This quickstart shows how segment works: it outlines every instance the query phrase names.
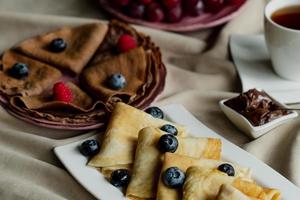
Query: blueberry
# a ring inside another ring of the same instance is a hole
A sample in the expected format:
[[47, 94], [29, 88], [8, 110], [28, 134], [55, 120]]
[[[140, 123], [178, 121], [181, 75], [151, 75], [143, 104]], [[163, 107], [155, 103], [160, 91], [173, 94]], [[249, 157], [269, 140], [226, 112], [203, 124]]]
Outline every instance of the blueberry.
[[178, 142], [177, 138], [173, 135], [169, 134], [166, 134], [161, 136], [158, 142], [158, 148], [161, 152], [166, 153], [164, 152], [169, 152], [173, 153], [177, 150], [178, 146]]
[[130, 175], [128, 170], [124, 169], [119, 169], [114, 171], [113, 171], [111, 175], [110, 183], [116, 187], [122, 187], [127, 186], [130, 180]]
[[161, 129], [161, 130], [171, 134], [173, 135], [177, 135], [178, 133], [178, 131], [175, 126], [168, 124], [163, 125], [160, 129]]
[[49, 43], [49, 47], [50, 51], [57, 53], [64, 51], [67, 47], [67, 43], [61, 38], [57, 38], [53, 40], [52, 40], [50, 44]]
[[150, 107], [146, 109], [145, 112], [151, 115], [156, 118], [162, 119], [164, 118], [164, 114], [162, 110], [160, 108], [156, 107]]
[[225, 173], [229, 176], [233, 176], [235, 175], [235, 171], [232, 165], [225, 163], [223, 164], [221, 164], [218, 168], [218, 170]]
[[122, 74], [118, 73], [111, 75], [108, 79], [107, 83], [109, 88], [110, 88], [114, 90], [119, 90], [125, 87], [126, 83], [126, 79], [125, 78]]
[[27, 77], [29, 73], [29, 69], [27, 64], [21, 63], [15, 63], [9, 71], [10, 75], [15, 78], [19, 79]]
[[85, 156], [92, 156], [98, 153], [99, 149], [99, 143], [95, 140], [87, 140], [85, 141], [81, 144], [79, 148], [80, 148], [80, 152]]
[[170, 167], [164, 172], [162, 177], [165, 185], [171, 188], [181, 188], [183, 185], [185, 180], [185, 176], [184, 172], [177, 167]]

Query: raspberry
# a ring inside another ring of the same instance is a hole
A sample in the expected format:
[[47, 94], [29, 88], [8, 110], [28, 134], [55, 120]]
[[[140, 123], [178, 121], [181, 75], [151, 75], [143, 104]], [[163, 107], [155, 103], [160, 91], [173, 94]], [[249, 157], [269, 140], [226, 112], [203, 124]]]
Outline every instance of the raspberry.
[[54, 100], [57, 101], [61, 101], [69, 103], [72, 102], [73, 98], [73, 95], [71, 90], [66, 84], [62, 82], [60, 82], [56, 83], [53, 87], [53, 92]]
[[124, 35], [121, 35], [118, 41], [117, 47], [118, 45], [118, 50], [121, 52], [126, 52], [137, 47], [136, 41], [135, 40], [132, 36], [127, 34], [122, 34]]

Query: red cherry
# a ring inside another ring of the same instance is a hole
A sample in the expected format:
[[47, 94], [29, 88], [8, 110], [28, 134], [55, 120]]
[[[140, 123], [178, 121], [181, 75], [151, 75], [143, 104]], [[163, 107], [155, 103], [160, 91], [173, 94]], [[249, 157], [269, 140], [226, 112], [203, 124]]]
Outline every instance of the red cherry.
[[182, 2], [183, 8], [186, 13], [188, 14], [190, 13], [189, 11], [193, 10], [196, 6], [199, 1], [200, 0], [185, 0], [183, 1]]
[[171, 22], [172, 23], [180, 21], [180, 20], [182, 16], [182, 9], [180, 5], [177, 5], [177, 6], [167, 11], [167, 18], [168, 22]]
[[170, 9], [176, 7], [176, 6], [180, 6], [181, 0], [163, 0], [163, 4], [168, 8]]
[[113, 0], [113, 4], [117, 6], [125, 6], [129, 4], [131, 0]]
[[138, 0], [141, 4], [146, 5], [152, 2], [152, 0]]
[[197, 5], [194, 7], [195, 8], [191, 10], [190, 15], [195, 17], [201, 15], [203, 13], [204, 5], [203, 7], [203, 2], [202, 1], [198, 1]]
[[117, 45], [119, 52], [126, 52], [137, 47], [137, 45], [136, 41], [132, 36], [127, 34], [124, 34], [119, 37]]
[[209, 12], [215, 13], [219, 11], [224, 7], [225, 3], [224, 4], [225, 0], [203, 0], [204, 6], [205, 6], [205, 10]]
[[242, 5], [245, 1], [246, 0], [228, 0], [227, 4], [228, 3], [230, 5], [238, 6]]
[[73, 95], [71, 90], [66, 84], [62, 82], [57, 82], [59, 83], [54, 84], [53, 88], [53, 92], [54, 100], [57, 101], [61, 101], [69, 103], [72, 102], [73, 98]]
[[154, 2], [147, 5], [146, 11], [147, 10], [146, 16], [147, 14], [147, 20], [153, 22], [158, 22], [163, 21], [165, 17], [162, 7], [161, 8], [160, 4]]
[[142, 19], [144, 17], [145, 11], [145, 5], [137, 3], [134, 3], [130, 4], [128, 12], [129, 16], [134, 17], [132, 18], [137, 18]]

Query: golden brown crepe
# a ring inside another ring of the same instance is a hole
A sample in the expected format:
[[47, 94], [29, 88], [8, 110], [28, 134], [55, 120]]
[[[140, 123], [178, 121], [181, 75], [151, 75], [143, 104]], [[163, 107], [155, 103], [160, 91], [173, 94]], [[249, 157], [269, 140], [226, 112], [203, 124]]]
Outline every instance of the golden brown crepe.
[[[170, 122], [160, 119], [155, 118], [148, 114], [140, 110], [120, 102], [116, 104], [116, 105], [113, 111], [104, 136], [101, 147], [100, 152], [96, 155], [89, 161], [88, 165], [99, 168], [108, 167], [112, 167], [120, 165], [133, 164], [134, 158], [137, 142], [138, 134], [140, 130], [144, 128], [149, 126], [159, 128], [166, 124], [171, 124]], [[185, 127], [178, 125], [172, 124], [178, 129], [178, 135], [182, 137], [185, 133]]]
[[[165, 185], [162, 180], [162, 173], [167, 169], [171, 167], [177, 167], [181, 169], [181, 170], [185, 172], [189, 167], [194, 166], [207, 169], [215, 169], [220, 165], [224, 163], [224, 161], [207, 159], [198, 159], [186, 156], [184, 156], [176, 154], [166, 153], [164, 157], [163, 165], [162, 167], [158, 185], [157, 194], [157, 200], [166, 200], [164, 199], [180, 200], [182, 196], [182, 191], [177, 189], [172, 189], [166, 186]], [[250, 180], [251, 180], [251, 170], [248, 168], [244, 168], [234, 164], [230, 165], [234, 166], [235, 172], [235, 177], [239, 177], [243, 179]]]
[[[259, 186], [252, 181], [247, 181], [243, 180], [239, 177], [233, 176], [229, 176], [225, 173], [220, 171], [216, 168], [211, 169], [204, 167], [192, 166], [187, 169], [185, 182], [183, 188], [183, 200], [215, 200], [220, 192], [222, 185], [226, 184], [231, 185], [235, 188], [240, 191], [245, 195], [249, 197], [249, 199], [254, 198], [264, 200], [274, 200], [279, 198], [280, 194], [277, 190], [269, 189], [265, 189]], [[224, 190], [223, 195], [224, 197]]]
[[[22, 53], [35, 59], [55, 66], [63, 70], [67, 70], [74, 73], [79, 74], [86, 65], [90, 60], [103, 40], [107, 32], [108, 28], [107, 24], [101, 23], [94, 23], [90, 24], [87, 24], [76, 27], [65, 27], [53, 32], [47, 33], [24, 41], [16, 48]], [[49, 50], [49, 45], [53, 39], [57, 38], [61, 38], [67, 43], [67, 47], [64, 51], [57, 53]]]
[[219, 193], [216, 200], [259, 200], [256, 198], [251, 198], [247, 196], [243, 193], [234, 187], [230, 184], [223, 184], [220, 189]]
[[[126, 192], [126, 196], [130, 198], [150, 199], [155, 198], [156, 194], [157, 185], [159, 176], [159, 171], [161, 167], [164, 154], [158, 150], [157, 145], [159, 138], [166, 133], [156, 128], [147, 127], [143, 129], [139, 132], [138, 141], [132, 173], [132, 177]], [[183, 138], [181, 137], [177, 137], [179, 145], [175, 153], [177, 154], [189, 156], [197, 158], [203, 157], [213, 159], [219, 159], [221, 155], [221, 141], [218, 139], [209, 138], [187, 137]]]
[[239, 190], [245, 194], [253, 199], [266, 200], [279, 200], [280, 198], [280, 191], [276, 189], [268, 188], [264, 188], [258, 185], [254, 182], [249, 181], [245, 180], [238, 179], [234, 181], [232, 185]]

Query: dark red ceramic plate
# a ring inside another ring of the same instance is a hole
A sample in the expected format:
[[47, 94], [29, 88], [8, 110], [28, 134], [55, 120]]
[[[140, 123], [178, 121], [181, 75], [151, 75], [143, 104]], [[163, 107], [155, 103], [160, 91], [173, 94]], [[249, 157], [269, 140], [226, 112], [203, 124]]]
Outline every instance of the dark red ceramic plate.
[[214, 27], [225, 23], [229, 21], [235, 17], [240, 13], [241, 9], [245, 5], [246, 1], [240, 6], [227, 6], [218, 12], [213, 14], [211, 13], [204, 13], [197, 17], [184, 17], [180, 22], [176, 23], [154, 23], [143, 20], [132, 18], [120, 12], [116, 9], [111, 6], [108, 0], [98, 0], [101, 7], [113, 16], [118, 18], [129, 23], [137, 24], [147, 26], [152, 28], [170, 31], [179, 32], [185, 32], [203, 29]]

